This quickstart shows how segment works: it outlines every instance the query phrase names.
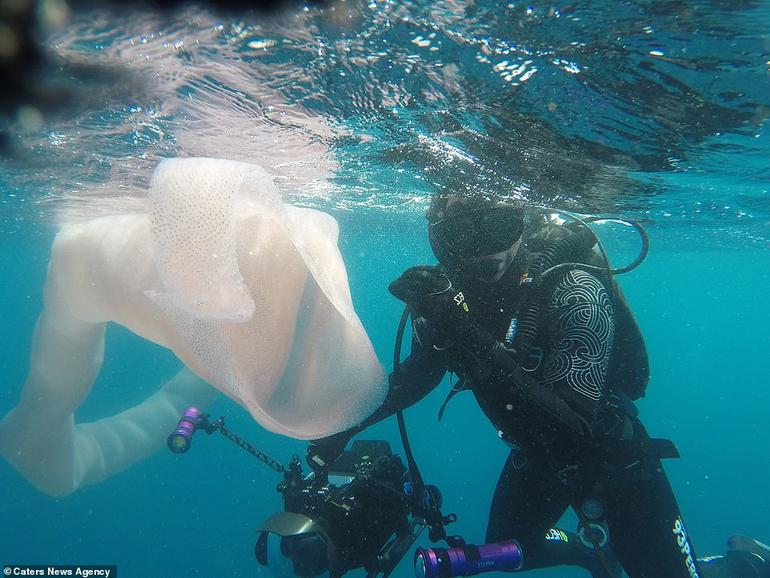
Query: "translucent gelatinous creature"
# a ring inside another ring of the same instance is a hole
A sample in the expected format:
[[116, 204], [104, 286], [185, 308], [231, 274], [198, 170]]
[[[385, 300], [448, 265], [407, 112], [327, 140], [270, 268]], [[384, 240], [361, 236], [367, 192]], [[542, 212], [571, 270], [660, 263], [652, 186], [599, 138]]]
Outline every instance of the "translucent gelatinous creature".
[[[365, 331], [353, 308], [345, 268], [337, 246], [338, 227], [333, 217], [315, 210], [284, 205], [275, 192], [269, 175], [256, 165], [216, 159], [168, 159], [159, 165], [150, 184], [150, 213], [103, 217], [63, 228], [54, 240], [44, 295], [44, 309], [38, 321], [32, 346], [30, 372], [17, 406], [0, 422], [0, 453], [37, 487], [51, 494], [65, 494], [114, 474], [159, 448], [187, 405], [205, 405], [214, 395], [209, 383], [242, 405], [267, 430], [300, 439], [318, 438], [348, 428], [368, 416], [383, 400], [386, 390], [384, 374]], [[90, 423], [75, 424], [73, 413], [86, 398], [102, 364], [106, 322], [117, 322], [140, 336], [172, 350], [187, 367], [146, 401], [121, 413]]]

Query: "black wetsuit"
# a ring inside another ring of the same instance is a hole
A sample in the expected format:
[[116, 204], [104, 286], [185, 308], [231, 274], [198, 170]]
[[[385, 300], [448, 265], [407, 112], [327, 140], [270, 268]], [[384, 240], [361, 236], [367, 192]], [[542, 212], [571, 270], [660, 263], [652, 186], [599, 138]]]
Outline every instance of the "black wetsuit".
[[[479, 339], [493, 342], [494, 347], [464, 348], [435, 349], [426, 337], [430, 332], [417, 328], [410, 355], [390, 378], [389, 395], [381, 408], [358, 428], [319, 442], [319, 448], [331, 456], [355, 433], [377, 421], [420, 400], [440, 382], [448, 369], [461, 374], [487, 416], [513, 448], [502, 470], [493, 498], [486, 538], [487, 542], [516, 539], [524, 550], [525, 570], [575, 562], [574, 551], [545, 536], [570, 505], [578, 510], [587, 498], [598, 499], [604, 506], [611, 548], [630, 578], [684, 578], [702, 576], [673, 493], [653, 443], [633, 411], [614, 405], [608, 410], [608, 393], [619, 388], [612, 380], [629, 372], [622, 359], [612, 357], [617, 343], [627, 345], [626, 337], [617, 333], [624, 326], [616, 320], [617, 298], [610, 285], [585, 270], [573, 269], [559, 274], [542, 288], [539, 337], [526, 369], [501, 359], [507, 350], [501, 347], [520, 298], [519, 269], [490, 296], [489, 286], [463, 287], [468, 299], [472, 300], [480, 326]], [[602, 575], [601, 565], [594, 561], [595, 576]]]
[[[502, 438], [515, 446], [501, 473], [493, 500], [486, 537], [487, 543], [515, 538], [523, 547], [526, 569], [554, 565], [553, 550], [543, 538], [570, 505], [578, 509], [586, 498], [597, 498], [604, 506], [613, 550], [630, 577], [683, 578], [697, 575], [694, 550], [686, 535], [677, 504], [659, 460], [647, 443], [648, 437], [639, 420], [625, 412], [607, 414], [603, 399], [613, 385], [609, 381], [616, 327], [614, 302], [607, 287], [595, 276], [583, 270], [570, 270], [542, 289], [539, 337], [526, 372], [490, 371], [496, 359], [482, 360], [478, 367], [456, 367], [451, 351], [439, 352], [416, 344], [400, 375], [394, 377], [400, 390], [430, 388], [449, 366], [463, 372], [482, 410], [501, 433]], [[508, 295], [476, 296], [484, 329], [501, 342], [515, 307], [517, 286]], [[542, 388], [541, 393], [561, 399], [586, 425], [582, 432], [549, 400], [532, 399], [525, 388]]]

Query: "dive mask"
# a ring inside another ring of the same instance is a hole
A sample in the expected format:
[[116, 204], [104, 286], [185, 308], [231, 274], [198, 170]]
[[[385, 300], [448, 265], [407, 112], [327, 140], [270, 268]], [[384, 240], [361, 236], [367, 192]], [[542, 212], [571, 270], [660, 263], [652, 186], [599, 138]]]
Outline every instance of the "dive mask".
[[462, 205], [453, 213], [450, 207], [435, 214], [429, 215], [429, 236], [432, 249], [438, 260], [444, 265], [452, 268], [459, 267], [480, 280], [495, 281], [499, 279], [512, 262], [520, 245], [524, 228], [523, 211], [519, 206], [502, 204], [493, 206], [479, 207]]

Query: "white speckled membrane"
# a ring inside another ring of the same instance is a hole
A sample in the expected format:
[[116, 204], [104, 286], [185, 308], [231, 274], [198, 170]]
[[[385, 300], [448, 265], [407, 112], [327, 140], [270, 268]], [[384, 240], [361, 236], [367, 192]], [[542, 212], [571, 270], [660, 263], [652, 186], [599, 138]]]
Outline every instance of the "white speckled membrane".
[[[337, 222], [328, 214], [284, 205], [274, 190], [270, 176], [258, 166], [225, 160], [192, 158], [166, 160], [158, 166], [150, 186], [151, 213], [105, 217], [62, 229], [54, 241], [45, 292], [44, 309], [39, 319], [32, 347], [30, 372], [17, 406], [0, 421], [0, 454], [41, 490], [58, 496], [111, 476], [161, 447], [182, 411], [189, 405], [206, 405], [214, 395], [207, 382], [242, 405], [265, 429], [302, 440], [322, 437], [352, 427], [370, 414], [383, 400], [387, 389], [382, 368], [352, 305], [345, 268], [337, 246]], [[75, 424], [73, 413], [87, 396], [102, 364], [105, 323], [120, 323], [138, 335], [171, 349], [187, 367], [147, 400], [116, 415], [85, 424]]]

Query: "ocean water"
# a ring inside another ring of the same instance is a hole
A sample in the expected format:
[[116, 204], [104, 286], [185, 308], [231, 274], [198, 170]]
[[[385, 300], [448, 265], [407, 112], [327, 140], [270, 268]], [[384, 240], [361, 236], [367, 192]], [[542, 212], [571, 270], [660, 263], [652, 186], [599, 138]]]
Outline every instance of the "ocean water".
[[[26, 376], [31, 337], [39, 311], [51, 241], [60, 223], [140, 207], [151, 172], [160, 159], [175, 156], [209, 156], [256, 162], [271, 170], [286, 201], [326, 210], [337, 218], [355, 306], [383, 364], [389, 366], [400, 306], [387, 292], [387, 284], [409, 265], [432, 262], [423, 215], [431, 192], [458, 190], [500, 192], [583, 213], [641, 219], [650, 234], [651, 252], [641, 267], [619, 279], [646, 337], [653, 373], [647, 395], [638, 405], [651, 435], [674, 439], [683, 457], [664, 464], [699, 555], [722, 553], [727, 535], [738, 532], [770, 541], [770, 437], [768, 369], [770, 358], [770, 170], [770, 6], [765, 2], [588, 2], [562, 4], [475, 2], [382, 2], [373, 0], [287, 8], [281, 15], [219, 13], [215, 7], [189, 5], [164, 14], [146, 10], [126, 17], [109, 8], [77, 11], [45, 41], [61, 67], [41, 73], [41, 82], [63, 83], [71, 97], [38, 120], [11, 122], [12, 147], [2, 160], [0, 211], [0, 415], [14, 406]], [[0, 463], [0, 564], [117, 564], [121, 577], [254, 576], [260, 572], [252, 556], [256, 525], [281, 506], [276, 474], [222, 438], [198, 435], [192, 450], [181, 457], [162, 452], [99, 484], [58, 499], [37, 492], [4, 462]], [[451, 530], [473, 541], [483, 540], [489, 504], [507, 450], [468, 394], [452, 400], [441, 423], [435, 417], [449, 385], [445, 384], [406, 413], [414, 449], [425, 478], [443, 489], [445, 509], [459, 515]], [[76, 418], [86, 421], [115, 412], [146, 397], [181, 367], [174, 356], [116, 326], [109, 328], [104, 368]], [[209, 413], [226, 416], [228, 427], [282, 462], [304, 451], [304, 443], [265, 432], [236, 404], [220, 398]], [[600, 229], [616, 264], [629, 261], [638, 245], [621, 228]], [[399, 450], [395, 420], [388, 420], [360, 437], [388, 439]], [[530, 573], [542, 577], [583, 577], [582, 570], [561, 568]], [[394, 573], [400, 578], [413, 576], [409, 554]]]

